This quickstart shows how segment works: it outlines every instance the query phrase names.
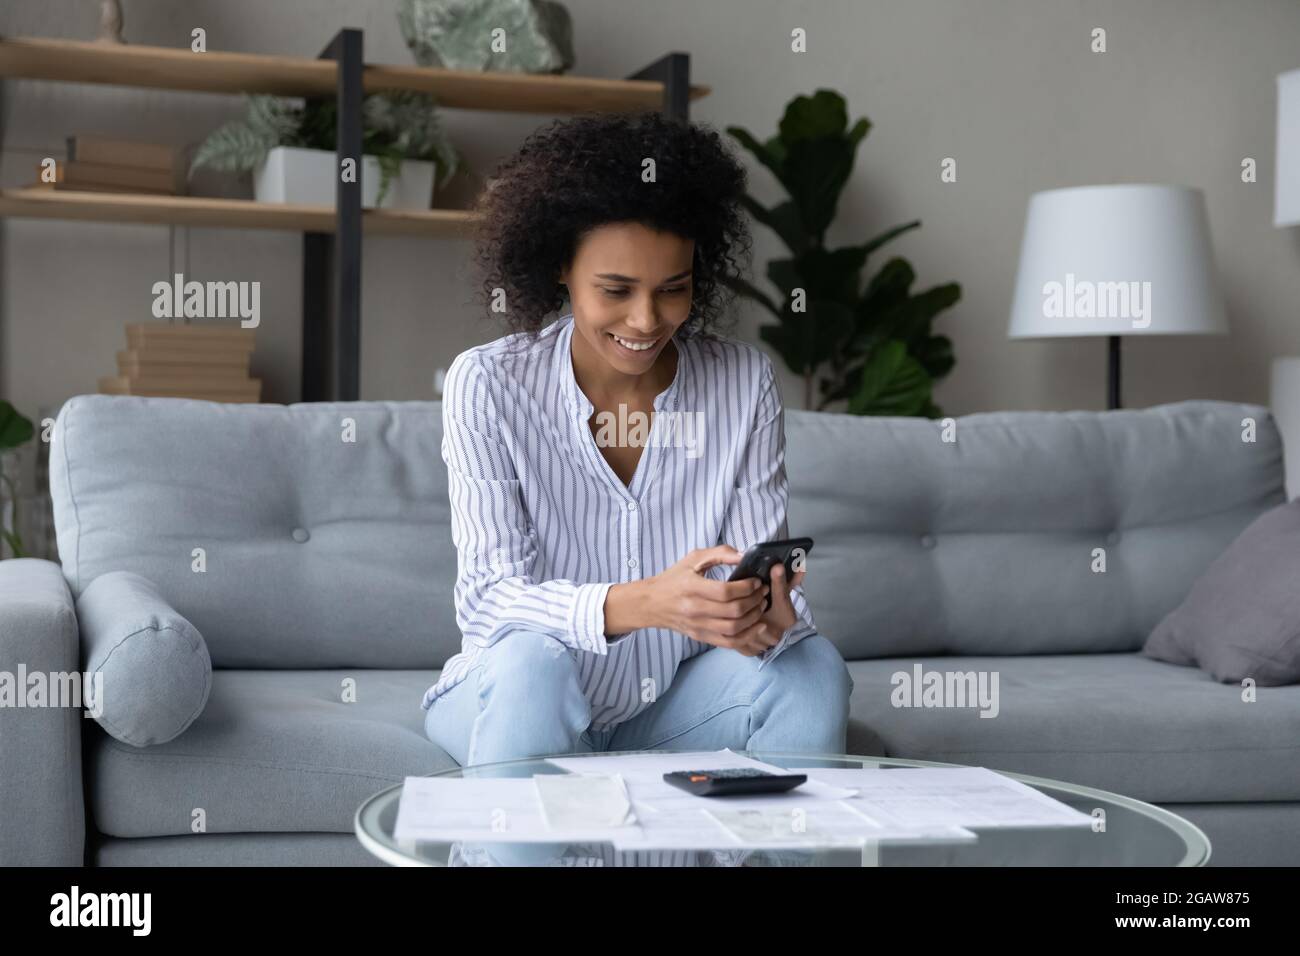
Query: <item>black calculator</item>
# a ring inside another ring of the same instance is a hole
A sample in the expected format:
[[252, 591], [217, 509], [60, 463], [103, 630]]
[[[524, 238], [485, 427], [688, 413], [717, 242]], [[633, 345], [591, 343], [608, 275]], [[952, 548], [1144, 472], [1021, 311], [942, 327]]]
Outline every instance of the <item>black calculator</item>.
[[806, 774], [778, 774], [751, 768], [730, 768], [726, 769], [669, 772], [662, 775], [665, 782], [699, 796], [721, 796], [784, 792], [793, 789], [808, 780]]

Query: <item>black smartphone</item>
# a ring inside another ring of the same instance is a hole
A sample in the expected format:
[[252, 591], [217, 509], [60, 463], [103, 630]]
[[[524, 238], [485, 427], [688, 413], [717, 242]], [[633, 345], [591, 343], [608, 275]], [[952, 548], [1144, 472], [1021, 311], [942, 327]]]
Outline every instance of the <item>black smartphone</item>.
[[[799, 538], [764, 542], [753, 546], [745, 552], [740, 563], [736, 566], [728, 580], [733, 581], [756, 577], [770, 587], [770, 570], [777, 563], [783, 563], [788, 582], [801, 567], [804, 559], [814, 546], [813, 538]], [[765, 610], [771, 610], [771, 592], [767, 596]]]

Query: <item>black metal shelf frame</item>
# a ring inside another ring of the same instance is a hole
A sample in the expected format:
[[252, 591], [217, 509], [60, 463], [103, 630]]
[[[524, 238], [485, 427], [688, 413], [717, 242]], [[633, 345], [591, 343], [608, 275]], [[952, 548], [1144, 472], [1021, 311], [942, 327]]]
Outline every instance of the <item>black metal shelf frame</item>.
[[[334, 233], [304, 233], [302, 279], [302, 372], [301, 401], [358, 401], [360, 392], [361, 301], [362, 255], [361, 201], [363, 35], [361, 30], [343, 29], [334, 38], [320, 56], [338, 62], [336, 98], [338, 109], [336, 156], [356, 158], [357, 174], [354, 181], [346, 182], [338, 175], [336, 187], [336, 220]], [[675, 52], [664, 56], [626, 78], [663, 83], [663, 114], [685, 121], [689, 119], [690, 54]]]

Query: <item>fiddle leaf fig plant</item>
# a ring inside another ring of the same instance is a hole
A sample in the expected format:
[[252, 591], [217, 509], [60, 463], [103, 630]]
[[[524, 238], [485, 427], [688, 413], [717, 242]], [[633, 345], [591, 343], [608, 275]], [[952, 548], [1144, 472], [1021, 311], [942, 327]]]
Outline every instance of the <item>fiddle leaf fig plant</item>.
[[12, 503], [13, 513], [12, 527], [5, 527], [3, 520], [4, 512], [0, 509], [0, 537], [9, 548], [13, 557], [25, 557], [25, 550], [18, 528], [18, 498], [16, 485], [12, 478], [4, 472], [4, 452], [17, 448], [30, 440], [34, 434], [33, 423], [18, 412], [8, 401], [0, 400], [0, 489], [8, 499]]
[[769, 261], [765, 276], [780, 293], [776, 299], [746, 280], [730, 279], [727, 284], [740, 295], [758, 302], [775, 320], [759, 327], [759, 335], [804, 382], [804, 407], [822, 409], [843, 400], [852, 414], [939, 417], [943, 412], [932, 400], [933, 383], [949, 373], [955, 364], [951, 340], [932, 331], [934, 317], [960, 300], [960, 286], [954, 282], [914, 292], [915, 273], [905, 258], [892, 257], [864, 283], [863, 272], [871, 255], [892, 240], [922, 224], [917, 220], [897, 225], [862, 243], [829, 249], [824, 236], [835, 216], [839, 198], [851, 174], [858, 146], [872, 126], [864, 116], [850, 127], [844, 98], [834, 90], [820, 89], [811, 96], [797, 96], [787, 105], [776, 135], [762, 142], [742, 127], [728, 127], [726, 131], [772, 173], [790, 198], [768, 209], [747, 194], [742, 201], [753, 219], [772, 229], [790, 251], [790, 257]]

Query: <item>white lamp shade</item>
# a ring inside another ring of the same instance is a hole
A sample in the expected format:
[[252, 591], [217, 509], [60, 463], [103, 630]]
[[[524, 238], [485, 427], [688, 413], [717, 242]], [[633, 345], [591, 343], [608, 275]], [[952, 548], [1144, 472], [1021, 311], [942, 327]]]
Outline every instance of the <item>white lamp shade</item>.
[[1029, 202], [1009, 330], [1011, 338], [1034, 337], [1227, 333], [1226, 314], [1212, 248], [1203, 194], [1198, 190], [1180, 186], [1135, 184], [1076, 187], [1036, 193]]
[[1274, 224], [1279, 227], [1300, 225], [1300, 69], [1277, 76], [1277, 113]]

